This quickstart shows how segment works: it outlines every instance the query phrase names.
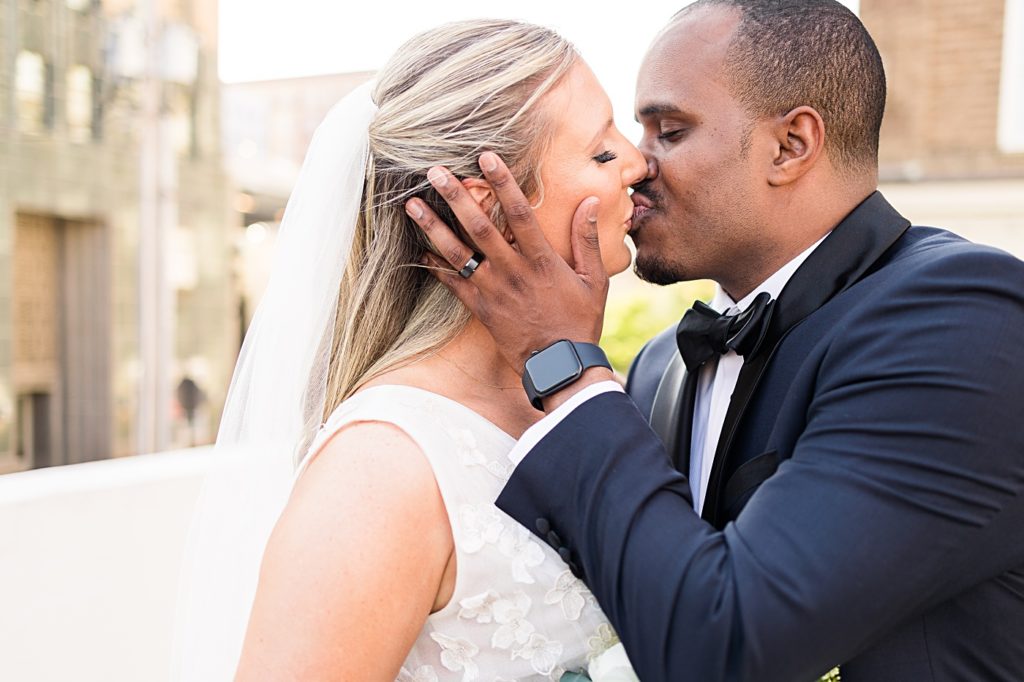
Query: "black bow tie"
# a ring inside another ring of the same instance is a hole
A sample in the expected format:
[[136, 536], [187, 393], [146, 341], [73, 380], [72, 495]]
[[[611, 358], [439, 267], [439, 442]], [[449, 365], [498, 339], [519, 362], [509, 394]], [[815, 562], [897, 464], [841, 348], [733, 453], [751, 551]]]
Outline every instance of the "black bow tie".
[[759, 293], [747, 309], [737, 314], [721, 314], [699, 300], [683, 316], [677, 328], [676, 337], [678, 347], [688, 371], [693, 372], [714, 356], [723, 355], [731, 350], [742, 356], [751, 355], [757, 350], [767, 331], [774, 304], [768, 292]]

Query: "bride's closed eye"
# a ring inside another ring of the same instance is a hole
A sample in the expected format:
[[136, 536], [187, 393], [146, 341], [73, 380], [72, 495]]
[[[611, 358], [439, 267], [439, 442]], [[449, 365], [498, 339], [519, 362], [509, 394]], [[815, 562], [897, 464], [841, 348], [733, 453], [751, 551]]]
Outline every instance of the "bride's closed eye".
[[609, 150], [607, 150], [593, 157], [594, 160], [602, 164], [607, 163], [614, 160], [618, 158], [617, 154]]

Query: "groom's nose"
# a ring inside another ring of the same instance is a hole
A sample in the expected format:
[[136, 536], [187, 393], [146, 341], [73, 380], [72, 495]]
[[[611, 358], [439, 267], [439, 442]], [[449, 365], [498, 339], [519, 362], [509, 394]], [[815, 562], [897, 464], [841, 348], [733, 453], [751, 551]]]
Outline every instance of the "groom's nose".
[[658, 143], [658, 137], [656, 133], [645, 128], [640, 140], [637, 142], [636, 146], [645, 159], [647, 166], [648, 177], [656, 177], [658, 173], [657, 155]]
[[646, 161], [647, 173], [645, 180], [650, 180], [656, 178], [659, 171], [656, 159], [652, 155], [645, 154], [644, 156]]

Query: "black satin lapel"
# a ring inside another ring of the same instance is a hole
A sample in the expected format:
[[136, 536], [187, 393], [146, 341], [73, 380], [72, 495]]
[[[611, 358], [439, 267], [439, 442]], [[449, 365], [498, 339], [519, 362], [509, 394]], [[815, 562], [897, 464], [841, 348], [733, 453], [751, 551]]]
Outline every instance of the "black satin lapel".
[[766, 338], [756, 355], [745, 360], [728, 408], [711, 471], [702, 516], [718, 528], [723, 521], [720, 505], [724, 469], [736, 431], [753, 394], [778, 345], [787, 333], [809, 315], [864, 276], [879, 259], [904, 235], [910, 224], [876, 191], [855, 208], [832, 232], [796, 271], [779, 296]]
[[677, 447], [674, 453], [674, 464], [677, 470], [688, 477], [689, 473], [692, 439], [692, 430], [699, 376], [700, 372], [688, 372], [682, 389], [680, 410], [681, 416], [677, 433]]
[[666, 369], [659, 384], [652, 406], [649, 421], [653, 430], [661, 437], [671, 461], [676, 468], [686, 475], [688, 471], [692, 425], [698, 374], [686, 372], [681, 356], [675, 354]]
[[654, 397], [648, 421], [653, 429], [663, 441], [670, 458], [674, 461], [677, 452], [679, 424], [682, 419], [682, 400], [685, 371], [685, 367], [682, 359], [677, 352], [672, 357], [663, 373]]

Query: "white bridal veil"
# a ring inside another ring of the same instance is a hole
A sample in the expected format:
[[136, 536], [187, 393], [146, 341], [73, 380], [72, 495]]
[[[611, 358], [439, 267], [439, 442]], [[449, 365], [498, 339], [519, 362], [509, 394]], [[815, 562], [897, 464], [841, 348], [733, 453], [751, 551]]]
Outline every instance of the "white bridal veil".
[[351, 245], [362, 196], [368, 156], [368, 130], [377, 109], [371, 98], [373, 82], [362, 85], [336, 104], [316, 131], [284, 215], [276, 245], [270, 280], [248, 331], [235, 370], [219, 430], [212, 467], [200, 496], [185, 552], [175, 627], [173, 679], [191, 682], [217, 682], [233, 678], [256, 586], [264, 546], [290, 492], [295, 466], [322, 420], [339, 285]]

